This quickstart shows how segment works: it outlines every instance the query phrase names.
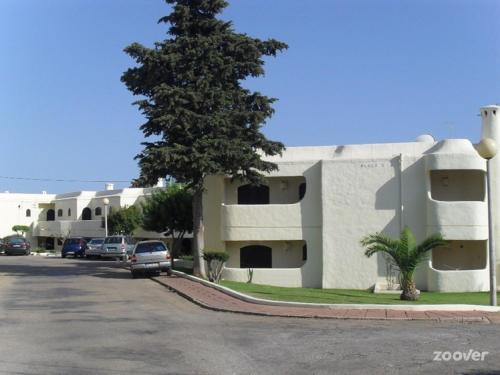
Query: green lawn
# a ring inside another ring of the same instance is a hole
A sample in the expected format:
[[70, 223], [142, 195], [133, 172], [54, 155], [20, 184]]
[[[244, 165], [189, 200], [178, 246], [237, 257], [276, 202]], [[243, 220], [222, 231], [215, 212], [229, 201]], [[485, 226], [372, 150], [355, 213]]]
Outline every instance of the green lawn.
[[419, 300], [415, 302], [401, 301], [398, 294], [375, 294], [366, 290], [340, 289], [287, 288], [222, 280], [221, 285], [252, 296], [265, 299], [276, 300], [299, 302], [324, 303], [337, 304], [466, 304], [489, 305], [489, 294], [486, 292], [462, 293], [452, 293], [422, 292]]

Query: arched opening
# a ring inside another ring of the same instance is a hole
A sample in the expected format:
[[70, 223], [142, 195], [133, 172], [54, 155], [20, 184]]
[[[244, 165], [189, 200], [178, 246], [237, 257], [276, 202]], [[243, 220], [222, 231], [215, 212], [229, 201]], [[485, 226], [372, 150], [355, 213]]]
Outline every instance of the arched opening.
[[249, 184], [238, 187], [238, 204], [254, 205], [257, 204], [269, 204], [269, 187], [265, 185], [254, 185]]
[[82, 214], [82, 220], [91, 220], [92, 218], [92, 213], [90, 208], [87, 207], [83, 209]]
[[240, 268], [272, 268], [272, 250], [270, 247], [259, 245], [251, 245], [240, 248]]
[[31, 211], [32, 210], [28, 209], [26, 211], [26, 217], [31, 217]]
[[46, 220], [49, 221], [55, 221], [55, 213], [54, 209], [49, 209], [46, 214]]
[[62, 217], [63, 215], [63, 210], [62, 209], [58, 209], [57, 214], [58, 217]]
[[102, 214], [102, 208], [100, 207], [96, 207], [95, 210], [95, 216], [101, 216]]

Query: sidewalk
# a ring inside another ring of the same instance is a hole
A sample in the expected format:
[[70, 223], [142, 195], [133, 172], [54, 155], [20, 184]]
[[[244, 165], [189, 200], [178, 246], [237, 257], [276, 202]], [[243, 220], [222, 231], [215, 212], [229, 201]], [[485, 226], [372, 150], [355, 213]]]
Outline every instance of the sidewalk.
[[267, 316], [288, 317], [313, 318], [354, 319], [383, 320], [426, 320], [437, 321], [474, 322], [500, 324], [500, 313], [496, 312], [474, 311], [423, 311], [380, 309], [353, 309], [345, 308], [339, 309], [328, 307], [311, 307], [279, 306], [265, 305], [244, 301], [218, 290], [183, 277], [173, 276], [159, 276], [152, 279], [200, 306], [211, 310], [238, 313]]

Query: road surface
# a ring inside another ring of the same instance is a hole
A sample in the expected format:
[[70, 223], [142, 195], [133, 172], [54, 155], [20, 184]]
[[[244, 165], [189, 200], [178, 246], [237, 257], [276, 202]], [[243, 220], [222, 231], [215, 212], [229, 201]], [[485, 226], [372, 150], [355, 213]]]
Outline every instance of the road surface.
[[[262, 317], [210, 311], [200, 308], [149, 279], [131, 279], [129, 272], [120, 267], [118, 262], [34, 257], [14, 257], [0, 256], [0, 374], [294, 374], [439, 374], [464, 373], [500, 374], [500, 324], [466, 324], [417, 321], [406, 322], [330, 320]], [[448, 352], [488, 352], [482, 361], [464, 360], [433, 361], [435, 351]]]

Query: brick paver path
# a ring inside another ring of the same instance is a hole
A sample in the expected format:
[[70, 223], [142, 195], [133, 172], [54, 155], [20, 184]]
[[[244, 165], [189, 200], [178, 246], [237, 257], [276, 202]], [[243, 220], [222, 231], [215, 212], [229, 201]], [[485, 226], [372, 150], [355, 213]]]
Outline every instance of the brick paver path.
[[217, 311], [221, 311], [270, 316], [314, 318], [359, 319], [395, 320], [424, 320], [492, 323], [500, 324], [500, 313], [495, 313], [480, 311], [422, 311], [379, 309], [342, 309], [326, 307], [305, 307], [264, 305], [243, 301], [220, 291], [183, 277], [171, 276], [160, 276], [153, 279], [202, 307]]

